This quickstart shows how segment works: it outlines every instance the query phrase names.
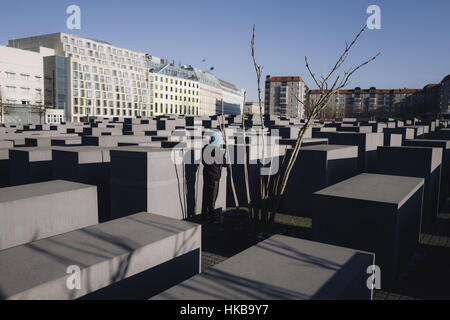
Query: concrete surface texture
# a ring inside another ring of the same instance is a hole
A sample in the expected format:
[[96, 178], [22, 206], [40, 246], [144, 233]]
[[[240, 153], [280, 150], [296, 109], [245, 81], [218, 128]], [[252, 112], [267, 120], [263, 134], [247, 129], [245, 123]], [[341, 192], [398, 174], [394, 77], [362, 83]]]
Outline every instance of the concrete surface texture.
[[10, 181], [11, 185], [19, 185], [42, 182], [51, 180], [52, 174], [51, 159], [52, 161], [52, 149], [49, 147], [29, 147], [25, 148], [17, 148], [9, 149], [9, 159]]
[[[201, 206], [203, 179], [203, 168], [201, 164], [175, 164], [172, 160], [172, 150], [148, 147], [122, 147], [124, 148], [111, 150], [111, 214], [113, 219], [135, 213], [143, 210], [152, 212], [176, 219], [185, 219], [189, 215], [201, 213]], [[225, 184], [227, 174], [223, 170], [218, 200], [215, 206], [225, 208], [226, 191]], [[191, 157], [190, 152], [187, 157]]]
[[[0, 251], [0, 298], [14, 300], [18, 299], [23, 300], [55, 300], [76, 299], [152, 268], [186, 254], [201, 249], [201, 226], [192, 223], [175, 220], [147, 213], [140, 213], [135, 215], [98, 225], [92, 226], [5, 250]], [[69, 266], [79, 266], [81, 273], [81, 290], [71, 290], [67, 285], [68, 280], [72, 274], [67, 272]], [[199, 259], [191, 265], [179, 266], [179, 272], [188, 277], [199, 272]], [[165, 280], [170, 283], [170, 274], [165, 274]], [[151, 290], [152, 283], [150, 278], [148, 285]], [[157, 283], [162, 279], [152, 279]], [[182, 269], [191, 271], [185, 274]]]
[[439, 195], [440, 196], [439, 205], [441, 210], [443, 210], [446, 204], [447, 198], [449, 194], [450, 172], [450, 141], [444, 140], [418, 139], [413, 140], [405, 140], [403, 144], [405, 146], [429, 147], [442, 149], [442, 156], [441, 181]]
[[415, 177], [420, 177], [425, 179], [424, 188], [424, 195], [422, 221], [422, 232], [427, 232], [431, 229], [437, 215], [439, 201], [442, 154], [442, 148], [412, 147], [379, 147], [377, 153], [377, 173], [384, 174]]
[[408, 261], [418, 244], [419, 239], [424, 179], [419, 178], [383, 175], [369, 174], [362, 174], [315, 193], [313, 204], [315, 208], [312, 218], [312, 240], [362, 250], [374, 252], [377, 258], [377, 264], [381, 268], [385, 284], [392, 285], [399, 275], [399, 270]]
[[[311, 203], [312, 193], [349, 178], [357, 174], [358, 146], [334, 145], [317, 145], [304, 147], [300, 150], [299, 155], [291, 172], [291, 175], [288, 181], [283, 199], [283, 212], [296, 215], [311, 217], [314, 208]], [[287, 150], [287, 156], [291, 156], [292, 150]], [[282, 168], [280, 172], [284, 172], [287, 168]]]
[[5, 188], [0, 188], [0, 250], [16, 246], [33, 241], [53, 236], [88, 226], [98, 223], [97, 210], [97, 187], [64, 181], [52, 181], [48, 182]]
[[293, 300], [320, 299], [371, 299], [373, 293], [366, 286], [367, 277], [366, 269], [375, 263], [375, 254], [323, 244], [300, 239], [276, 235], [252, 247], [200, 274], [154, 297], [155, 300]]
[[103, 148], [92, 146], [84, 146], [80, 147], [60, 147], [52, 151], [52, 179], [59, 179], [93, 185], [97, 187], [98, 196], [99, 222], [110, 221], [110, 210], [110, 148]]

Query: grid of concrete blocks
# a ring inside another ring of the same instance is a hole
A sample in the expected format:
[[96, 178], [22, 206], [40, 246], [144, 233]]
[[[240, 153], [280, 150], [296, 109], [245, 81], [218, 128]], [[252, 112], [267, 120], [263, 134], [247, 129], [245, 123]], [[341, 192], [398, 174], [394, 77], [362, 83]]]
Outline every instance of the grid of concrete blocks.
[[[374, 266], [379, 266], [384, 284], [394, 283], [419, 242], [419, 236], [432, 228], [438, 209], [444, 206], [448, 195], [450, 132], [445, 121], [401, 121], [390, 119], [383, 121], [316, 122], [306, 133], [302, 148], [293, 168], [280, 209], [281, 213], [312, 218], [312, 241], [278, 235], [274, 235], [201, 274], [201, 226], [187, 219], [202, 212], [202, 162], [196, 161], [198, 152], [208, 141], [211, 130], [225, 129], [234, 183], [240, 205], [247, 205], [243, 163], [235, 160], [241, 156], [238, 151], [246, 147], [251, 197], [258, 200], [261, 169], [268, 163], [261, 163], [261, 153], [252, 151], [250, 147], [263, 141], [255, 134], [263, 121], [266, 143], [278, 146], [267, 158], [280, 164], [275, 176], [283, 174], [286, 168], [283, 158], [290, 155], [305, 121], [274, 116], [250, 117], [243, 122], [241, 116], [184, 117], [162, 116], [153, 118], [95, 118], [86, 123], [66, 123], [55, 125], [10, 125], [0, 127], [0, 299], [87, 299], [110, 298], [124, 299], [140, 297], [160, 299], [373, 299]], [[216, 208], [225, 210], [235, 206], [231, 188], [231, 173], [230, 167], [224, 168]], [[181, 161], [174, 161], [175, 154], [181, 155]]]

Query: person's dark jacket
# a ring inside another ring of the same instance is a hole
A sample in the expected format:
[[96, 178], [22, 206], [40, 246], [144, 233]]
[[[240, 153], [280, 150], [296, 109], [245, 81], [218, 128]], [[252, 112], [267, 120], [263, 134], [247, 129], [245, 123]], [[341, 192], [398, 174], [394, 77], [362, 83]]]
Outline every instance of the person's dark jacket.
[[[211, 181], [219, 181], [221, 177], [222, 168], [227, 166], [226, 161], [226, 151], [222, 150], [215, 146], [209, 144], [205, 146], [202, 150], [202, 162], [204, 166], [203, 173], [204, 179]], [[209, 163], [212, 161], [206, 161], [206, 156], [210, 154], [213, 159], [215, 159], [216, 151], [222, 154], [223, 161], [214, 161], [213, 163]]]

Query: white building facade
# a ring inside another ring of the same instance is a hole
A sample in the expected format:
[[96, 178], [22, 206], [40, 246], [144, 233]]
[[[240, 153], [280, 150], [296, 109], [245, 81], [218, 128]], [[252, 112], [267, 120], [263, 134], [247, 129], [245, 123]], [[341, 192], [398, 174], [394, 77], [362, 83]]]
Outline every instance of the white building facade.
[[[54, 105], [56, 109], [65, 110], [65, 120], [76, 123], [87, 117], [123, 117], [150, 116], [166, 114], [215, 115], [222, 97], [228, 110], [233, 114], [240, 107], [242, 113], [243, 95], [234, 85], [228, 83], [224, 86], [216, 77], [209, 73], [200, 71], [189, 66], [178, 68], [162, 59], [143, 53], [117, 47], [106, 42], [64, 33], [51, 34], [8, 41], [10, 47], [26, 49], [44, 46], [54, 50], [54, 56], [45, 57], [44, 70], [45, 103]], [[162, 76], [164, 83], [158, 82]]]
[[0, 46], [0, 94], [3, 104], [13, 106], [32, 106], [43, 105], [44, 101], [44, 79], [43, 58], [54, 54], [53, 50], [45, 48], [39, 48], [34, 51], [17, 49], [3, 46]]

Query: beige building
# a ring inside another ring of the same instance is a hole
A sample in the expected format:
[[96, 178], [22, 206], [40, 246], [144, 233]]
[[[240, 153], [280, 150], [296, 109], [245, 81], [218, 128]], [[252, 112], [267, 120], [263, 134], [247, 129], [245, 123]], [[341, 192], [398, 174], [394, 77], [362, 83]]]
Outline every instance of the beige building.
[[225, 104], [229, 99], [233, 105], [240, 92], [230, 92], [235, 89], [234, 85], [227, 83], [224, 87], [214, 75], [196, 69], [190, 66], [176, 67], [162, 59], [143, 53], [118, 47], [106, 42], [64, 33], [56, 33], [40, 36], [11, 40], [8, 46], [23, 49], [27, 49], [43, 46], [54, 50], [54, 55], [45, 57], [44, 62], [45, 93], [44, 98], [46, 104], [54, 105], [56, 109], [65, 110], [65, 118], [69, 121], [77, 122], [87, 117], [125, 117], [148, 116], [167, 114], [215, 115], [225, 94]]
[[265, 91], [265, 113], [272, 115], [282, 115], [297, 118], [304, 118], [304, 104], [306, 100], [307, 88], [302, 78], [297, 76], [276, 77], [266, 76]]
[[[246, 104], [244, 106], [244, 113], [250, 115], [259, 115], [260, 113], [260, 107], [258, 102], [246, 102]], [[262, 102], [262, 106], [263, 112], [264, 114], [264, 102]]]
[[217, 110], [221, 107], [222, 93], [220, 83], [218, 79], [213, 75], [207, 72], [203, 72], [197, 69], [192, 69], [199, 83], [200, 93], [199, 102], [200, 116], [209, 116], [217, 114]]
[[45, 56], [54, 55], [54, 51], [50, 49], [40, 47], [33, 49], [34, 51], [17, 49], [3, 46], [0, 46], [0, 94], [3, 104], [13, 106], [24, 106], [28, 105], [33, 106], [44, 104], [44, 75], [43, 60]]
[[189, 115], [199, 115], [199, 83], [196, 81], [181, 78], [173, 76], [165, 75], [159, 73], [150, 75], [150, 88], [153, 93], [153, 105], [152, 109], [154, 115], [174, 114], [178, 115], [182, 114]]

